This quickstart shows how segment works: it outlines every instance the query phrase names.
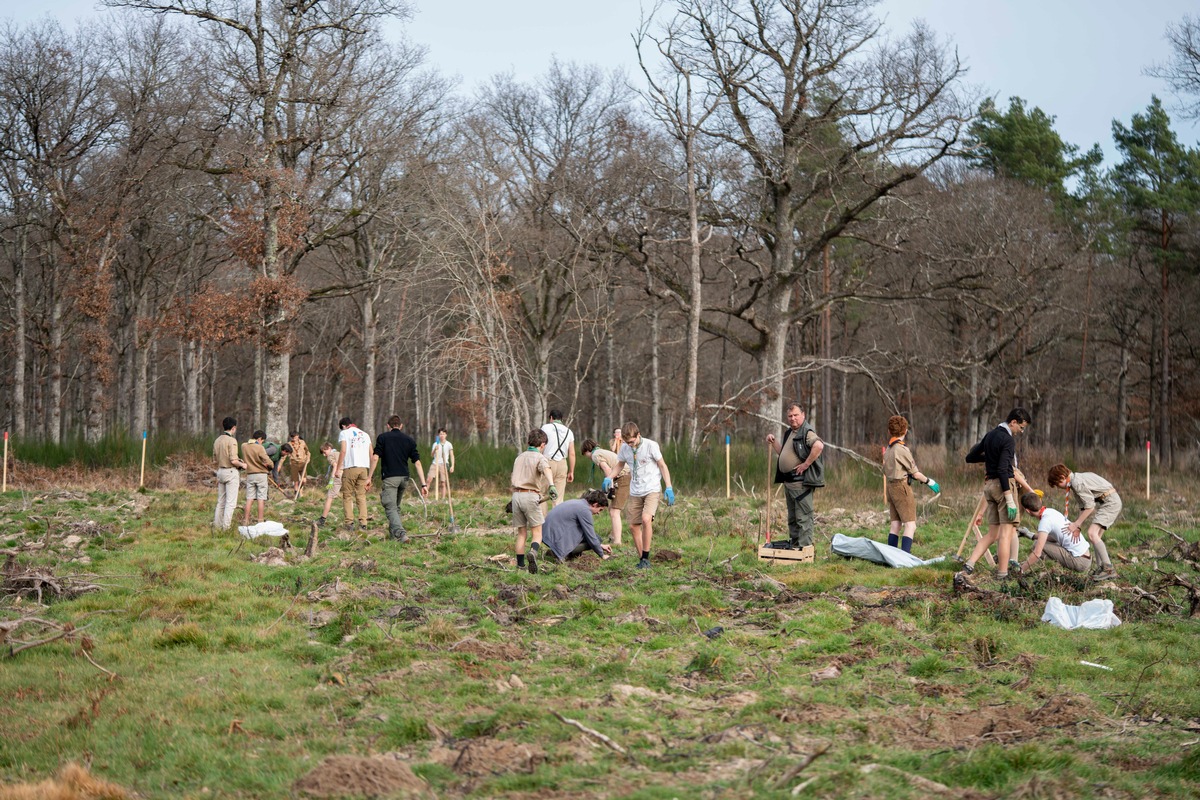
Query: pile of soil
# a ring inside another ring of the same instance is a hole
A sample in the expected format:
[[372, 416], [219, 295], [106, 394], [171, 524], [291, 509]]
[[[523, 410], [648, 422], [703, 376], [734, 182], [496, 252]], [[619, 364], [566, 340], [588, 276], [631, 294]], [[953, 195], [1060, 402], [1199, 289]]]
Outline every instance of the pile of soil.
[[512, 773], [530, 773], [545, 760], [545, 753], [540, 747], [498, 739], [485, 737], [468, 741], [465, 745], [456, 748], [436, 747], [429, 752], [429, 759], [453, 769], [458, 774], [470, 777], [480, 777]]
[[346, 755], [328, 757], [306, 775], [297, 780], [294, 787], [297, 792], [311, 797], [322, 798], [355, 797], [423, 797], [428, 793], [428, 785], [411, 771], [408, 765], [393, 758], [381, 757], [363, 757]]
[[512, 662], [517, 662], [525, 658], [525, 652], [521, 647], [512, 643], [490, 643], [471, 638], [466, 638], [450, 646], [448, 650], [458, 653], [467, 653], [486, 660], [496, 660]]

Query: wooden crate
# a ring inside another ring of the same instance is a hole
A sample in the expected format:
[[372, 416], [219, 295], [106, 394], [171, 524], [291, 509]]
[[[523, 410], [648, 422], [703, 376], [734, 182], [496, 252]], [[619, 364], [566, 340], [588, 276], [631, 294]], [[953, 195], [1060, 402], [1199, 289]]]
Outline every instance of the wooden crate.
[[786, 564], [809, 563], [813, 562], [815, 557], [815, 551], [812, 545], [799, 549], [777, 549], [764, 545], [759, 547], [758, 556], [760, 560], [769, 561], [774, 561]]

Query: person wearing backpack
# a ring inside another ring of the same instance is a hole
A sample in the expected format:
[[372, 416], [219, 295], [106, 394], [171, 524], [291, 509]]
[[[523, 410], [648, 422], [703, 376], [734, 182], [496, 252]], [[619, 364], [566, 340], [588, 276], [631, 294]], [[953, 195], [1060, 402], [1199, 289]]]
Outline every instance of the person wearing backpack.
[[780, 440], [772, 432], [765, 439], [778, 455], [775, 483], [782, 483], [785, 490], [788, 513], [788, 539], [771, 542], [769, 546], [779, 549], [800, 549], [811, 545], [813, 541], [814, 515], [812, 492], [824, 486], [823, 469], [820, 459], [824, 444], [806, 420], [806, 413], [796, 402], [787, 407], [786, 418], [788, 429]]

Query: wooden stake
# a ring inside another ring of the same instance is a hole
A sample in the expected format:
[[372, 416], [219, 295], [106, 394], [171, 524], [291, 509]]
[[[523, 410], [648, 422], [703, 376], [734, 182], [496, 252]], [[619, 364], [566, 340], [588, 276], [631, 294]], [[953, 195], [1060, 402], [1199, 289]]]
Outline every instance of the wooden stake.
[[449, 508], [449, 520], [448, 531], [451, 533], [458, 533], [458, 526], [456, 525], [452, 499], [451, 486], [449, 476], [448, 464], [446, 464], [443, 476], [445, 483], [446, 495]]
[[143, 429], [141, 456], [141, 464], [139, 482], [139, 488], [144, 488], [144, 478], [146, 453], [147, 437], [147, 431]]
[[1, 491], [6, 492], [7, 490], [7, 459], [9, 436], [9, 432], [5, 431], [3, 435], [3, 479]]
[[[983, 536], [976, 522], [980, 515], [985, 510], [987, 501], [985, 497], [981, 496], [979, 501], [969, 520], [966, 530], [955, 555], [960, 558], [968, 537], [974, 531], [976, 541], [982, 540]], [[985, 557], [989, 565], [995, 566], [995, 560], [989, 549], [985, 553]]]
[[730, 434], [725, 433], [725, 499], [727, 500], [731, 498], [730, 491]]
[[1150, 439], [1146, 439], [1146, 500], [1150, 499]]
[[771, 528], [771, 509], [772, 471], [772, 447], [770, 443], [767, 443], [767, 476], [765, 494], [766, 505], [765, 522], [765, 543], [771, 543], [771, 538], [770, 534]]

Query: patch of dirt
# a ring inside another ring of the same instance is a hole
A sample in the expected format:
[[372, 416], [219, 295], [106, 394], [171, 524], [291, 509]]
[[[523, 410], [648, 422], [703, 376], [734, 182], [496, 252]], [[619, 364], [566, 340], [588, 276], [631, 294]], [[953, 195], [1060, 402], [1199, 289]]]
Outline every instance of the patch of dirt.
[[521, 647], [512, 643], [488, 643], [472, 638], [467, 638], [450, 645], [447, 649], [453, 652], [470, 654], [488, 660], [518, 661], [524, 659], [525, 653]]
[[616, 617], [612, 620], [618, 624], [644, 622], [649, 628], [656, 628], [663, 625], [662, 620], [648, 616], [648, 607], [644, 605], [639, 605], [634, 610], [622, 615]]
[[584, 554], [577, 558], [568, 559], [565, 565], [576, 571], [589, 573], [600, 569], [603, 563], [601, 559], [589, 552]]
[[666, 549], [660, 549], [652, 552], [651, 558], [652, 562], [667, 563], [677, 562], [682, 560], [682, 555], [678, 552]]
[[119, 785], [97, 779], [81, 766], [72, 763], [64, 766], [57, 777], [32, 784], [27, 783], [0, 786], [0, 800], [126, 800], [135, 796]]
[[1031, 711], [1017, 705], [986, 707], [970, 711], [945, 712], [916, 709], [906, 712], [895, 710], [870, 722], [871, 734], [882, 742], [894, 740], [894, 736], [902, 735], [915, 748], [955, 745], [972, 745], [988, 742], [1009, 743], [1060, 735], [1059, 730], [1077, 725], [1093, 713], [1085, 698], [1067, 696], [1057, 696]]
[[407, 595], [401, 590], [393, 585], [382, 583], [373, 583], [354, 591], [349, 596], [352, 600], [375, 599], [394, 601], [399, 601], [407, 599]]
[[469, 741], [459, 748], [435, 747], [429, 752], [429, 760], [445, 765], [461, 775], [476, 777], [514, 773], [531, 773], [537, 765], [546, 760], [545, 752], [538, 746], [491, 738], [477, 738]]
[[306, 775], [297, 780], [294, 787], [297, 792], [311, 797], [324, 798], [353, 797], [426, 797], [429, 787], [423, 780], [414, 774], [408, 765], [393, 758], [383, 757], [363, 757], [346, 755], [328, 757]]
[[271, 547], [265, 551], [251, 558], [251, 562], [273, 567], [289, 565], [284, 551], [279, 548]]

